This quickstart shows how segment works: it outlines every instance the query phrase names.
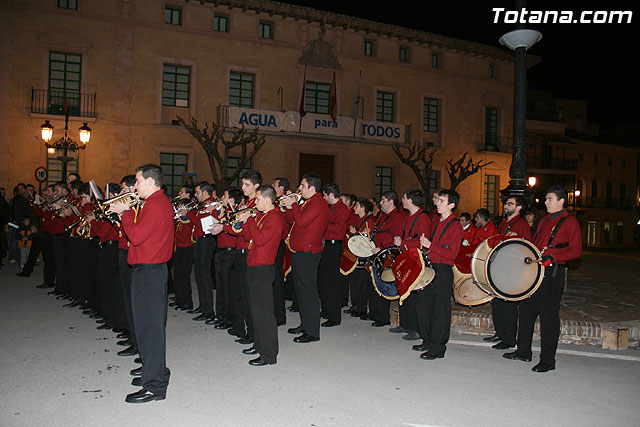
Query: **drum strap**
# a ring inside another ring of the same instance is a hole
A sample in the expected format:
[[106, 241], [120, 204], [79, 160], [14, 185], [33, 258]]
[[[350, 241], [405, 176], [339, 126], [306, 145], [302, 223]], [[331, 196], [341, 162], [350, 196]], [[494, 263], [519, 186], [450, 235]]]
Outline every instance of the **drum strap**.
[[359, 225], [357, 228], [357, 231], [360, 231], [362, 227], [367, 221], [371, 216], [372, 215], [366, 215], [363, 220]]
[[390, 217], [390, 215], [386, 215], [386, 216], [382, 221], [380, 224], [378, 224], [375, 226], [371, 236], [372, 239], [376, 234], [384, 233], [388, 233], [390, 232], [390, 228], [389, 230], [384, 230], [380, 231], [380, 227], [381, 229], [382, 227]]
[[[417, 235], [413, 236], [412, 233], [414, 227], [420, 215], [424, 213], [424, 211], [421, 211], [414, 219], [412, 223], [409, 231], [409, 235], [408, 239], [413, 239], [411, 238], [419, 237]], [[403, 240], [406, 239], [407, 239], [406, 232], [406, 228], [404, 233], [403, 234]]]
[[[565, 247], [569, 246], [568, 245], [568, 243], [556, 245], [557, 246], [551, 246], [560, 228], [564, 221], [568, 217], [562, 217], [558, 222], [553, 228], [550, 238], [546, 247], [549, 248], [555, 249]], [[540, 227], [546, 218], [545, 218], [538, 227], [537, 233], [536, 234], [536, 238], [539, 231], [540, 231], [541, 227]], [[565, 246], [560, 246], [562, 245], [567, 245]]]
[[[442, 238], [453, 221], [449, 221], [445, 226], [438, 240], [438, 243]], [[432, 243], [434, 240], [434, 238], [436, 234], [437, 229], [440, 224], [440, 222], [438, 222], [435, 227], [431, 237]]]

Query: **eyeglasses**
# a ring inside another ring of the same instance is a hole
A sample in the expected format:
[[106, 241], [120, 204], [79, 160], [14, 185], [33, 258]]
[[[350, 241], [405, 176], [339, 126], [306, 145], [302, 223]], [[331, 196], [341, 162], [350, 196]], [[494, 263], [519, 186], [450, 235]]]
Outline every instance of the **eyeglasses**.
[[512, 202], [508, 202], [504, 204], [506, 205], [504, 206], [513, 206], [517, 204]]

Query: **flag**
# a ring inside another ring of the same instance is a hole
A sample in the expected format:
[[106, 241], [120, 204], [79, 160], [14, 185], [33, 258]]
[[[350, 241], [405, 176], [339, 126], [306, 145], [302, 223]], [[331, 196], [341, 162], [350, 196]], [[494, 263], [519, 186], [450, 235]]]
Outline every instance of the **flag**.
[[306, 82], [306, 65], [305, 63], [304, 74], [303, 83], [301, 93], [301, 97], [299, 109], [300, 116], [302, 117], [306, 115], [305, 106], [305, 102]]
[[359, 77], [358, 84], [355, 96], [353, 101], [352, 108], [351, 117], [355, 120], [357, 120], [359, 114], [358, 111], [360, 100], [361, 99], [360, 94], [360, 82], [361, 72], [360, 70], [360, 75]]
[[336, 78], [335, 69], [334, 67], [333, 76], [330, 100], [330, 107], [329, 112], [331, 117], [334, 122], [336, 121], [336, 106], [337, 102], [336, 97]]

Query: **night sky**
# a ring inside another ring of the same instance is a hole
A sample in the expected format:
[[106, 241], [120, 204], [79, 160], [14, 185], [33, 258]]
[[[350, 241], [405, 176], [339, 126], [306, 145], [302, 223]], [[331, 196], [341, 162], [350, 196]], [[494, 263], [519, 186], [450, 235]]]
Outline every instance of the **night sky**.
[[[555, 97], [586, 99], [589, 103], [589, 121], [601, 124], [603, 129], [616, 125], [628, 123], [640, 126], [639, 88], [640, 70], [638, 64], [638, 25], [640, 8], [636, 2], [615, 0], [570, 2], [566, 1], [527, 1], [527, 10], [573, 10], [576, 16], [586, 10], [630, 10], [634, 12], [631, 24], [530, 24], [526, 26], [543, 33], [543, 39], [528, 51], [541, 57], [542, 62], [528, 71], [529, 87], [533, 89], [549, 89]], [[284, 0], [286, 2], [373, 20], [501, 47], [498, 40], [502, 34], [515, 29], [514, 24], [494, 24], [494, 7], [503, 7], [507, 10], [516, 10], [515, 1], [432, 1], [366, 2], [358, 0], [337, 1], [333, 0], [318, 1]]]

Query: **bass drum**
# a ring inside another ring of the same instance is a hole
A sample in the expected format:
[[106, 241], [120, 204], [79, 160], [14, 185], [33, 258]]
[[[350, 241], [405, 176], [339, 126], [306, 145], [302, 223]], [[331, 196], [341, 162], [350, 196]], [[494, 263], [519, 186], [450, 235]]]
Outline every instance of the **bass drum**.
[[495, 297], [489, 294], [482, 289], [474, 282], [471, 274], [464, 274], [460, 272], [456, 265], [452, 267], [454, 277], [453, 286], [453, 295], [456, 302], [461, 305], [470, 307], [480, 305], [489, 302]]
[[503, 236], [494, 236], [487, 239], [476, 248], [471, 260], [471, 270], [473, 278], [479, 287], [489, 294], [507, 301], [520, 301], [532, 295], [539, 287], [544, 277], [544, 266], [539, 262], [541, 255], [537, 247], [526, 239]]
[[352, 236], [348, 239], [347, 244], [348, 250], [358, 258], [369, 258], [374, 254], [373, 250], [375, 246], [369, 238], [360, 234], [357, 234]]

